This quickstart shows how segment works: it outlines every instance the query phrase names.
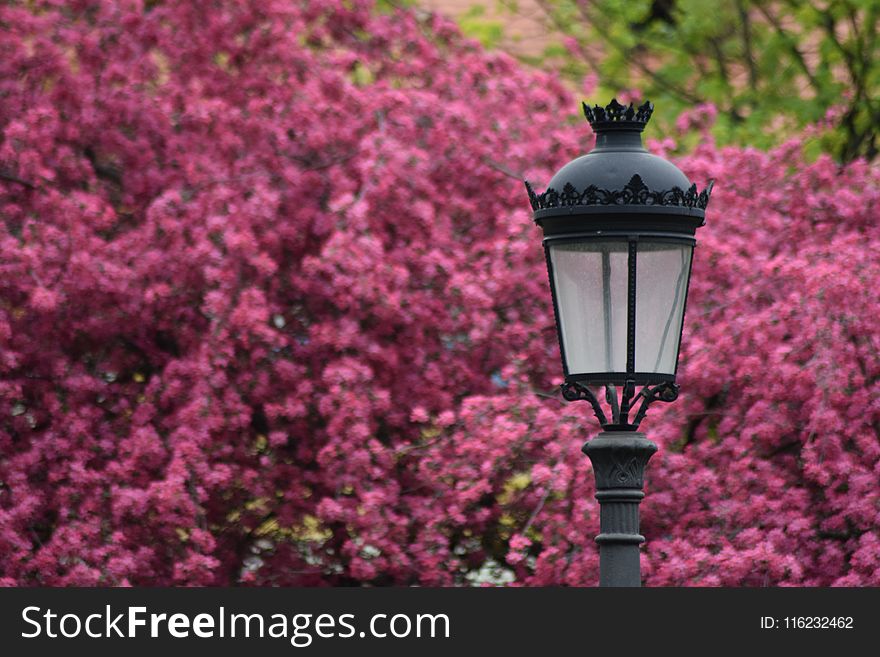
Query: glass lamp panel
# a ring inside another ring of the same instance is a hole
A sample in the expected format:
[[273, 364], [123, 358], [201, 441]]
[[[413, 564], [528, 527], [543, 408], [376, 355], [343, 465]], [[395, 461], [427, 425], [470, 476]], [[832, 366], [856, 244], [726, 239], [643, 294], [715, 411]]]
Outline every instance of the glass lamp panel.
[[640, 372], [675, 374], [693, 247], [687, 244], [639, 241], [637, 249], [635, 371]]
[[623, 372], [626, 368], [628, 255], [628, 242], [596, 241], [585, 241], [571, 243], [551, 244], [549, 248], [562, 344], [568, 374]]

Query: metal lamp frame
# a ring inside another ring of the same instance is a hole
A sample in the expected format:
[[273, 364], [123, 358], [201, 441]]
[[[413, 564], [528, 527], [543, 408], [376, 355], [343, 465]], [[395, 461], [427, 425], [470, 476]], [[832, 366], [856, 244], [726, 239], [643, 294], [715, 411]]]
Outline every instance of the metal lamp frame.
[[[638, 254], [640, 241], [665, 241], [696, 246], [695, 230], [705, 223], [704, 217], [713, 183], [701, 192], [674, 165], [645, 151], [639, 136], [654, 110], [650, 101], [638, 107], [623, 105], [614, 100], [606, 107], [583, 105], [584, 113], [596, 134], [596, 146], [588, 155], [575, 159], [557, 172], [546, 191], [538, 194], [525, 182], [535, 222], [541, 226], [565, 381], [560, 388], [566, 401], [588, 401], [604, 431], [584, 445], [583, 451], [592, 461], [600, 510], [599, 558], [600, 586], [641, 586], [639, 546], [646, 539], [639, 532], [639, 505], [644, 496], [643, 488], [645, 467], [658, 447], [637, 430], [650, 405], [657, 401], [670, 402], [678, 398], [677, 360], [672, 374], [635, 371]], [[627, 245], [627, 343], [625, 372], [569, 373], [550, 249], [555, 243], [609, 241]], [[676, 351], [680, 349], [693, 263], [692, 251]], [[611, 412], [608, 418], [591, 386], [605, 387], [605, 399]]]

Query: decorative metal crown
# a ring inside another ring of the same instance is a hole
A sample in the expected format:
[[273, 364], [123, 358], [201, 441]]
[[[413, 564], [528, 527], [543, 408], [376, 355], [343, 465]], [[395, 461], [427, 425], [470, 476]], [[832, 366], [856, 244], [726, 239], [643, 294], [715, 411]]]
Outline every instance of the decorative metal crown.
[[649, 120], [654, 110], [654, 105], [648, 100], [636, 108], [631, 102], [628, 106], [619, 103], [616, 98], [603, 108], [598, 105], [591, 107], [582, 102], [584, 114], [594, 131], [616, 126], [643, 129]]
[[710, 181], [708, 185], [702, 192], [698, 192], [695, 183], [686, 191], [678, 187], [667, 190], [651, 191], [640, 176], [636, 173], [622, 190], [601, 189], [592, 184], [580, 193], [571, 183], [566, 183], [561, 193], [552, 187], [540, 194], [535, 193], [529, 182], [525, 180], [525, 184], [533, 211], [566, 206], [638, 205], [677, 206], [705, 210], [708, 204], [714, 181]]

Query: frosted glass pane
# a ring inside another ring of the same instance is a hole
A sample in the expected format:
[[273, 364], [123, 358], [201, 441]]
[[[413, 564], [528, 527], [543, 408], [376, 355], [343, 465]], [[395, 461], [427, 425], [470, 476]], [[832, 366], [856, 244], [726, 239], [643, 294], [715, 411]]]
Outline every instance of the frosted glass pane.
[[670, 243], [655, 243], [640, 241], [638, 245], [636, 284], [636, 329], [635, 370], [639, 372], [674, 374], [678, 357], [679, 338], [682, 330], [683, 314], [693, 247], [689, 245]]
[[590, 241], [550, 245], [550, 252], [564, 352], [569, 374], [612, 372], [624, 372], [626, 367], [627, 306], [627, 277], [628, 243]]

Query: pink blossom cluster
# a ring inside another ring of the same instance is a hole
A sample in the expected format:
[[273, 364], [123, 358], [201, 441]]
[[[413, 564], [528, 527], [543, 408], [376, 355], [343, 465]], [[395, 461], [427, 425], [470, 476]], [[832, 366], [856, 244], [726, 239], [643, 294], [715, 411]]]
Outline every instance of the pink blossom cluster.
[[[379, 10], [370, 0], [224, 0], [212, 4], [130, 0], [43, 0], [0, 8], [0, 384], [0, 581], [8, 585], [311, 585], [596, 584], [598, 515], [589, 463], [578, 447], [597, 430], [586, 405], [561, 402], [559, 356], [538, 229], [532, 223], [520, 176], [540, 180], [591, 145], [587, 124], [572, 122], [577, 102], [552, 76], [526, 70], [504, 54], [485, 52], [444, 19], [412, 10]], [[862, 161], [841, 169], [828, 159], [807, 162], [796, 142], [767, 153], [707, 144], [677, 162], [699, 184], [718, 179], [696, 255], [680, 369], [683, 396], [673, 405], [652, 408], [643, 427], [662, 449], [650, 462], [643, 518], [645, 579], [648, 585], [880, 585], [880, 383], [878, 172]]]

